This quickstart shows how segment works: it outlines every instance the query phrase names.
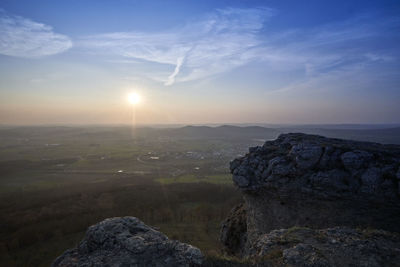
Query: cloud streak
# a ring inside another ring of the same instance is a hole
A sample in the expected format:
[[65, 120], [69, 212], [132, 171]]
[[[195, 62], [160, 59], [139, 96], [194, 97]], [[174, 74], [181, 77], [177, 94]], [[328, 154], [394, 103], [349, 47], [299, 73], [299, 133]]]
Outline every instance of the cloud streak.
[[[285, 91], [291, 88], [295, 89], [297, 83], [303, 85], [305, 80], [316, 79], [327, 73], [334, 75], [340, 70], [348, 72], [354, 70], [358, 72], [363, 68], [372, 64], [378, 67], [384, 64], [396, 64], [399, 52], [384, 48], [378, 48], [370, 41], [388, 37], [400, 39], [400, 35], [395, 33], [399, 28], [400, 23], [398, 19], [386, 18], [384, 20], [366, 15], [349, 20], [311, 28], [276, 31], [263, 27], [277, 12], [268, 8], [227, 8], [216, 10], [196, 20], [172, 29], [159, 32], [116, 32], [87, 36], [74, 41], [75, 47], [80, 47], [92, 54], [114, 56], [113, 61], [140, 64], [146, 62], [158, 66], [151, 71], [146, 72], [143, 76], [162, 83], [167, 86], [180, 82], [193, 81], [229, 71], [233, 69], [255, 61], [262, 62], [266, 68], [277, 71], [304, 71], [304, 77], [299, 80], [292, 79], [292, 86], [281, 88]], [[56, 33], [50, 26], [18, 16], [9, 15], [0, 10], [0, 54], [18, 57], [32, 58], [61, 53], [73, 47], [70, 37]]]
[[29, 58], [33, 58], [57, 54], [66, 51], [72, 47], [72, 42], [69, 37], [61, 34], [55, 33], [51, 27], [47, 25], [33, 21], [29, 19], [18, 16], [10, 15], [1, 10], [0, 11], [0, 54], [17, 57]]
[[173, 73], [169, 76], [167, 81], [163, 84], [166, 85], [171, 85], [175, 82], [175, 78], [177, 74], [178, 74], [183, 63], [184, 58], [182, 57], [181, 57], [177, 59], [177, 61], [175, 69]]
[[[248, 63], [254, 56], [250, 51], [262, 43], [258, 35], [264, 24], [274, 13], [272, 9], [264, 8], [254, 8], [246, 9], [228, 8], [218, 10], [195, 22], [190, 23], [174, 30], [157, 33], [129, 32], [122, 32], [96, 35], [83, 38], [78, 43], [82, 46], [100, 53], [111, 53], [128, 58], [134, 58], [152, 62], [173, 65], [173, 71], [161, 78], [165, 85], [171, 85], [177, 82], [189, 81], [214, 75]], [[160, 77], [154, 77], [155, 80], [160, 80]]]
[[[376, 49], [373, 44], [375, 40], [389, 36], [393, 36], [399, 25], [399, 20], [387, 18], [378, 18], [373, 15], [364, 15], [343, 21], [311, 28], [274, 31], [270, 29], [266, 30], [264, 26], [276, 13], [273, 9], [265, 8], [250, 8], [244, 9], [232, 8], [220, 9], [197, 20], [172, 30], [154, 33], [138, 32], [118, 32], [88, 36], [79, 40], [79, 45], [85, 47], [90, 51], [96, 53], [118, 55], [130, 60], [137, 59], [164, 65], [164, 72], [156, 71], [144, 75], [167, 86], [179, 82], [192, 81], [222, 73], [255, 61], [262, 61], [267, 68], [283, 71], [304, 71], [305, 79], [311, 79], [319, 75], [344, 68], [348, 71], [351, 67], [358, 68], [362, 65], [373, 64], [393, 61], [395, 57], [386, 49]], [[164, 64], [170, 69], [166, 73]]]

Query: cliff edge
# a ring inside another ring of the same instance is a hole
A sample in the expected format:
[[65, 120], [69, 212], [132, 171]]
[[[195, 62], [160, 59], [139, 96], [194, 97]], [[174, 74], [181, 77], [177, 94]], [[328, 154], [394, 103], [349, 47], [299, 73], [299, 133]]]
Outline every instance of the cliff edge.
[[330, 234], [329, 228], [338, 227], [349, 233], [346, 229], [377, 229], [396, 233], [400, 232], [400, 146], [327, 138], [320, 136], [297, 133], [281, 134], [275, 141], [268, 141], [262, 146], [250, 148], [248, 154], [231, 162], [230, 166], [234, 184], [243, 192], [244, 204], [233, 210], [222, 226], [221, 239], [228, 253], [240, 256], [254, 255], [261, 243], [260, 239], [268, 240], [271, 231], [296, 227], [318, 230], [319, 235]]

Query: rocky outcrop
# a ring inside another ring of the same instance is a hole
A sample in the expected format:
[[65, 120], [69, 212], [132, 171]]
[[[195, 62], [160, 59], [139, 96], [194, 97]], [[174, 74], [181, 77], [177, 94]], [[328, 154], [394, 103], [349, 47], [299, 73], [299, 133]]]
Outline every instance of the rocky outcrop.
[[261, 235], [254, 243], [249, 257], [256, 263], [260, 261], [268, 266], [299, 266], [366, 266], [370, 267], [389, 266], [399, 266], [400, 258], [400, 234], [380, 230], [362, 229], [353, 229], [345, 227], [338, 227], [320, 230], [298, 227], [288, 229], [274, 230], [267, 234]]
[[[368, 227], [396, 232], [400, 232], [400, 201], [399, 197], [400, 165], [400, 146], [332, 139], [319, 136], [302, 134], [283, 134], [273, 141], [266, 142], [263, 146], [251, 148], [246, 156], [232, 161], [230, 165], [234, 183], [243, 193], [245, 203], [243, 208], [246, 214], [246, 222], [240, 222], [246, 225], [246, 231], [239, 233], [238, 222], [233, 223], [234, 214], [225, 222], [221, 235], [221, 239], [229, 251], [235, 254], [251, 255], [255, 244], [259, 241], [259, 237], [277, 229], [290, 228], [294, 226], [308, 227], [314, 229], [321, 229], [339, 226], [356, 227]], [[235, 236], [246, 236], [246, 242], [233, 242], [227, 238], [229, 232], [233, 232]]]
[[52, 266], [56, 267], [69, 266], [174, 266], [200, 266], [203, 261], [203, 256], [200, 250], [190, 245], [169, 239], [163, 234], [146, 225], [135, 217], [125, 217], [121, 218], [111, 218], [89, 227], [84, 238], [76, 248], [67, 251], [55, 260]]

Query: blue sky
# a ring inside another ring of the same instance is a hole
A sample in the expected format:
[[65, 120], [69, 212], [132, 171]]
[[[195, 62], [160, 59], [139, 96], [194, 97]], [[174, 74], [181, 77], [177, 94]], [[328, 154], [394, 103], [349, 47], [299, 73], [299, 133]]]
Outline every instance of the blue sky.
[[400, 15], [400, 3], [396, 1], [130, 1], [126, 0], [104, 1], [31, 1], [3, 0], [0, 4], [0, 123], [10, 124], [95, 123], [127, 123], [131, 121], [132, 109], [125, 99], [128, 93], [134, 91], [140, 94], [144, 100], [135, 109], [136, 118], [139, 123], [308, 123], [400, 123]]

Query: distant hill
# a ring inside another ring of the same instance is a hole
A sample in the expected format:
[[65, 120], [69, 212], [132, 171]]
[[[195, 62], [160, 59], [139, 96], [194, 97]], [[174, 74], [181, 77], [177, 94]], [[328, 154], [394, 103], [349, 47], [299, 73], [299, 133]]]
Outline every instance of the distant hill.
[[158, 132], [164, 136], [168, 136], [176, 138], [203, 139], [260, 139], [264, 140], [273, 139], [277, 137], [281, 133], [279, 130], [257, 126], [240, 127], [238, 126], [224, 125], [222, 126], [213, 127], [205, 126], [187, 126], [179, 128], [167, 129], [159, 129]]
[[384, 143], [400, 144], [400, 127], [382, 128], [368, 128], [364, 129], [352, 127], [346, 130], [344, 124], [337, 128], [327, 124], [327, 128], [323, 125], [316, 125], [313, 129], [310, 125], [300, 126], [292, 126], [277, 128], [270, 128], [259, 126], [243, 126], [225, 125], [212, 127], [210, 126], [195, 126], [189, 125], [184, 127], [174, 128], [161, 128], [141, 127], [134, 129], [128, 126], [81, 126], [77, 127], [71, 126], [32, 126], [0, 128], [0, 137], [4, 140], [19, 138], [34, 138], [38, 137], [55, 138], [64, 137], [82, 139], [95, 139], [99, 140], [112, 138], [123, 139], [135, 137], [140, 138], [160, 138], [183, 139], [215, 139], [238, 140], [268, 140], [275, 139], [280, 133], [289, 133], [300, 132], [310, 134], [315, 134], [328, 137]]
[[394, 128], [370, 129], [336, 129], [314, 128], [285, 128], [277, 129], [284, 133], [295, 132], [301, 132], [311, 134], [315, 134], [322, 135], [328, 137], [366, 141], [390, 144], [400, 144], [400, 127], [396, 127]]
[[202, 139], [258, 139], [267, 140], [276, 138], [280, 133], [299, 132], [311, 134], [316, 134], [328, 137], [337, 138], [384, 143], [400, 144], [400, 127], [372, 129], [342, 129], [301, 127], [279, 128], [267, 128], [259, 126], [246, 126], [244, 127], [228, 125], [224, 125], [215, 127], [205, 126], [187, 126], [179, 128], [159, 129], [153, 129], [159, 136], [167, 136], [177, 138]]

